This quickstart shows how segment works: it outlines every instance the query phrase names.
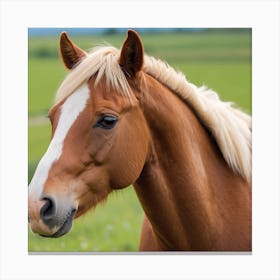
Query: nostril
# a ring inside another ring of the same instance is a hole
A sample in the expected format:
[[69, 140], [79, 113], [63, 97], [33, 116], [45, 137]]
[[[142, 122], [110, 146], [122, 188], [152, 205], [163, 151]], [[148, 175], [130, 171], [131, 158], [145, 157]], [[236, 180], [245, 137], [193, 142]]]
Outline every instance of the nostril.
[[51, 220], [52, 220], [55, 214], [55, 205], [54, 201], [50, 198], [44, 198], [45, 203], [42, 207], [40, 211], [40, 216], [42, 220], [46, 223]]

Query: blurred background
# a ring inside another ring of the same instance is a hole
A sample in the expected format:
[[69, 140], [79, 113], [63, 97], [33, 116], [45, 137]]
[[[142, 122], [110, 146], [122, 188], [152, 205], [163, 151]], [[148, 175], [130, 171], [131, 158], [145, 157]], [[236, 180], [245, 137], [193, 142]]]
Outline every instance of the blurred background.
[[[177, 28], [159, 29], [136, 28], [142, 39], [146, 53], [166, 61], [176, 69], [184, 73], [189, 81], [199, 86], [206, 85], [219, 93], [222, 100], [235, 102], [237, 106], [251, 114], [251, 29], [239, 28], [225, 29], [217, 28], [181, 29]], [[28, 113], [29, 120], [28, 127], [28, 178], [30, 182], [39, 161], [47, 149], [50, 139], [51, 126], [46, 116], [53, 102], [56, 91], [63, 80], [67, 72], [58, 54], [58, 41], [60, 32], [67, 31], [72, 40], [79, 46], [85, 50], [89, 50], [96, 45], [107, 44], [120, 48], [126, 36], [127, 29], [99, 28], [95, 29], [87, 28], [30, 28], [28, 34], [28, 87], [29, 97], [28, 104], [29, 108]], [[106, 203], [98, 206], [84, 216], [76, 220], [70, 233], [58, 239], [48, 239], [37, 236], [29, 230], [28, 239], [29, 252], [64, 252], [109, 251], [113, 252], [124, 251], [137, 251], [140, 238], [141, 223], [143, 216], [141, 206], [138, 201], [132, 186], [124, 190], [118, 191], [110, 195]]]

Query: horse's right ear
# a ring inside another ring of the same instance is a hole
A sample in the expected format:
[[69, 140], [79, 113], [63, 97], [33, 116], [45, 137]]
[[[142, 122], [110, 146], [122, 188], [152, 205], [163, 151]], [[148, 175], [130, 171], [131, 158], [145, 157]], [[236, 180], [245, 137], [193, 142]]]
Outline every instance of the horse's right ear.
[[67, 32], [62, 32], [60, 36], [60, 54], [64, 63], [67, 68], [71, 70], [85, 55], [86, 57], [86, 52], [81, 49], [77, 46], [71, 41], [66, 33]]

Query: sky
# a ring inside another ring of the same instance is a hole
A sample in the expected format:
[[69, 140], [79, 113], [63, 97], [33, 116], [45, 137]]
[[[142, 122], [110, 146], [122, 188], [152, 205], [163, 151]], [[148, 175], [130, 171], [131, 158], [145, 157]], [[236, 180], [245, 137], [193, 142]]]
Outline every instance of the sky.
[[[28, 31], [29, 37], [42, 36], [59, 35], [62, 31], [66, 31], [68, 34], [73, 35], [82, 35], [99, 34], [111, 31], [120, 32], [125, 32], [129, 27], [127, 28], [29, 28]], [[133, 28], [133, 29], [142, 33], [147, 31], [151, 32], [155, 32], [155, 31], [159, 32], [170, 31], [175, 30], [175, 28]], [[193, 32], [202, 30], [205, 28], [182, 28], [181, 30]]]

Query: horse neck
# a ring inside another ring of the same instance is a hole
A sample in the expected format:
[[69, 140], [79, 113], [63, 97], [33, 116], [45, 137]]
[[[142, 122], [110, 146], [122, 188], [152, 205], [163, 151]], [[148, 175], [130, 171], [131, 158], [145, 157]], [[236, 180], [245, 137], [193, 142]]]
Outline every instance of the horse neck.
[[206, 130], [200, 123], [193, 111], [177, 96], [151, 77], [147, 76], [147, 89], [141, 100], [141, 106], [151, 133], [151, 143], [150, 152], [142, 172], [134, 187], [146, 214], [151, 224], [159, 246], [163, 250], [184, 248], [186, 250], [211, 247], [212, 236], [219, 226], [219, 214], [213, 202], [213, 196], [218, 194], [217, 188], [223, 187], [227, 180], [242, 180], [229, 169], [221, 155], [215, 143]]

